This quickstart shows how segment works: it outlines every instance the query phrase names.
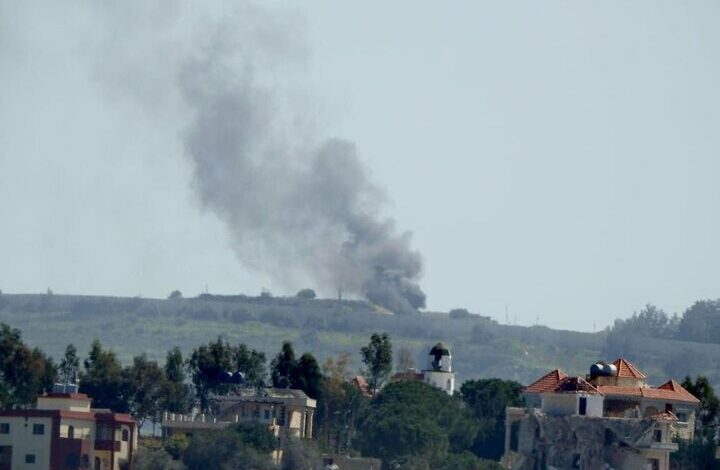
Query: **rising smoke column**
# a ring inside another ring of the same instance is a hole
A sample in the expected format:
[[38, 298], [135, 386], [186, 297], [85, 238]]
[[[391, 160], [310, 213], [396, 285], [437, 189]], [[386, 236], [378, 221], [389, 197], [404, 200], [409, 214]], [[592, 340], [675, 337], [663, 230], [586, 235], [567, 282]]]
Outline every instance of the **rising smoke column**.
[[373, 302], [399, 313], [410, 312], [425, 306], [425, 296], [416, 283], [422, 272], [422, 262], [419, 253], [410, 249], [410, 234], [397, 234], [393, 220], [379, 215], [384, 203], [383, 192], [370, 180], [368, 171], [357, 156], [355, 145], [345, 140], [330, 139], [313, 146], [290, 144], [293, 140], [282, 116], [278, 116], [281, 106], [273, 89], [259, 82], [251, 63], [244, 63], [239, 72], [227, 62], [236, 55], [227, 53], [226, 46], [206, 51], [202, 58], [183, 67], [180, 80], [183, 97], [194, 115], [185, 135], [185, 147], [195, 166], [195, 186], [204, 205], [215, 212], [225, 221], [235, 240], [235, 249], [240, 258], [260, 267], [271, 259], [272, 269], [292, 271], [298, 267], [321, 285], [363, 295]]
[[[302, 74], [305, 59], [303, 40], [292, 25], [262, 9], [245, 5], [237, 10], [231, 4], [211, 21], [196, 21], [199, 12], [196, 4], [190, 3], [188, 18], [178, 13], [174, 32], [161, 30], [171, 21], [164, 11], [180, 12], [182, 4], [170, 1], [151, 15], [141, 1], [123, 12], [130, 21], [118, 27], [118, 12], [113, 10], [109, 16], [115, 37], [124, 38], [104, 54], [103, 70], [127, 70], [127, 61], [141, 71], [141, 76], [167, 77], [169, 68], [175, 70], [177, 89], [170, 93], [179, 97], [189, 122], [181, 134], [184, 149], [194, 168], [194, 187], [204, 207], [218, 215], [232, 234], [234, 251], [243, 263], [275, 276], [281, 283], [304, 287], [310, 285], [359, 295], [396, 313], [409, 313], [425, 306], [425, 296], [417, 283], [422, 273], [421, 255], [410, 248], [410, 234], [398, 232], [392, 219], [382, 215], [387, 203], [383, 190], [374, 184], [352, 141], [317, 138], [311, 113], [293, 101], [293, 76]], [[164, 92], [175, 84], [162, 81], [153, 88]], [[131, 47], [126, 39], [150, 36]], [[137, 57], [143, 53], [150, 58], [137, 67]], [[150, 22], [137, 26], [145, 18], [155, 18]]]

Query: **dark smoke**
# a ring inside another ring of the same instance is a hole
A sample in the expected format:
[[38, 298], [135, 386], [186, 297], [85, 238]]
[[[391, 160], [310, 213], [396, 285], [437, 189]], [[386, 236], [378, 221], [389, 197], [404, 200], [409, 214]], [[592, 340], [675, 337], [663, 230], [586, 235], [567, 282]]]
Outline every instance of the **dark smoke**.
[[329, 290], [357, 294], [396, 313], [409, 313], [425, 306], [425, 295], [417, 284], [422, 272], [421, 255], [410, 248], [410, 233], [398, 233], [393, 219], [385, 217], [382, 212], [386, 205], [383, 191], [374, 184], [353, 143], [339, 139], [314, 139], [307, 130], [313, 120], [310, 112], [301, 111], [285, 91], [293, 89], [292, 75], [303, 62], [297, 37], [267, 14], [252, 8], [230, 22], [215, 22], [199, 35], [203, 42], [199, 50], [192, 50], [177, 59], [179, 92], [192, 118], [183, 135], [185, 151], [194, 164], [194, 184], [204, 206], [218, 215], [227, 225], [234, 239], [234, 250], [243, 262], [276, 276], [282, 282], [299, 287], [314, 285]]

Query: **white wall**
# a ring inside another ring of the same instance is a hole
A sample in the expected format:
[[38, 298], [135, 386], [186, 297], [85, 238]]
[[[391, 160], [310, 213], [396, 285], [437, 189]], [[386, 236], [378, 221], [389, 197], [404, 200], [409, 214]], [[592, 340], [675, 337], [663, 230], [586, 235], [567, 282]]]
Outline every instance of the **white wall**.
[[[24, 417], [0, 417], [0, 423], [10, 423], [10, 430], [9, 434], [0, 434], [0, 446], [12, 446], [12, 468], [17, 469], [46, 469], [50, 468], [50, 447], [52, 431], [52, 418], [43, 418], [31, 417], [26, 420]], [[44, 424], [44, 434], [40, 435], [33, 434], [33, 424]], [[35, 464], [30, 465], [25, 463], [25, 458], [26, 454], [35, 454]]]

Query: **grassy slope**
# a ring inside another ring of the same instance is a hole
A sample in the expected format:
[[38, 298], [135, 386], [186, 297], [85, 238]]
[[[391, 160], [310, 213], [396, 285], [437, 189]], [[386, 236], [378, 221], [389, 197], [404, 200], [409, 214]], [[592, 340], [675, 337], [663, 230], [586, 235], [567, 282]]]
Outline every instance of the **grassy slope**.
[[[356, 369], [360, 367], [358, 351], [373, 331], [386, 331], [391, 335], [395, 351], [402, 347], [411, 350], [419, 367], [424, 367], [426, 350], [437, 341], [445, 341], [452, 349], [459, 380], [483, 377], [502, 377], [527, 383], [553, 368], [560, 367], [571, 373], [583, 374], [592, 362], [615, 351], [606, 351], [605, 333], [594, 334], [553, 330], [543, 327], [522, 327], [499, 325], [481, 317], [461, 320], [449, 319], [447, 314], [427, 313], [413, 318], [376, 313], [371, 305], [358, 301], [313, 300], [272, 298], [264, 299], [240, 296], [209, 299], [166, 300], [54, 295], [6, 295], [0, 295], [0, 321], [22, 330], [25, 340], [58, 358], [68, 343], [74, 343], [84, 355], [94, 337], [115, 351], [124, 362], [129, 362], [134, 355], [145, 353], [151, 358], [162, 359], [168, 349], [178, 345], [185, 352], [220, 335], [233, 343], [243, 342], [272, 356], [278, 351], [283, 340], [292, 340], [298, 352], [311, 351], [322, 361], [328, 356], [346, 352], [351, 354]], [[641, 341], [635, 346], [639, 366], [662, 381], [668, 372], [707, 372], [708, 364], [703, 364], [703, 370], [694, 371], [692, 365], [678, 369], [667, 357], [667, 349], [677, 350], [673, 342]], [[720, 346], [687, 342], [679, 350], [717, 356]]]

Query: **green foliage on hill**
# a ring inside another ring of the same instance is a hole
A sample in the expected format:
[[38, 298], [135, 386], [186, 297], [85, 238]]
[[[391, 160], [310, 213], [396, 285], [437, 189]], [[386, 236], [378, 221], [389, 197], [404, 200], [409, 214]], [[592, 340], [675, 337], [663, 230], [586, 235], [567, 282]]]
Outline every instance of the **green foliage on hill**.
[[[708, 376], [712, 384], [720, 385], [720, 364], [712, 359], [720, 354], [720, 344], [692, 341], [689, 332], [700, 330], [714, 331], [714, 327], [700, 328], [691, 325], [717, 322], [718, 316], [713, 316], [713, 302], [697, 303], [680, 319], [651, 318], [653, 327], [648, 330], [642, 317], [633, 323], [620, 323], [608, 332], [586, 333], [555, 330], [540, 326], [528, 327], [501, 325], [487, 317], [425, 313], [410, 317], [383, 314], [364, 301], [263, 296], [220, 296], [204, 294], [196, 298], [153, 299], [51, 295], [4, 295], [0, 296], [0, 321], [21, 329], [28, 347], [38, 346], [59, 362], [68, 343], [76, 344], [80, 356], [86, 355], [94, 338], [113, 351], [121, 363], [128, 364], [142, 351], [151, 359], [163, 361], [167, 352], [177, 346], [187, 358], [194, 347], [221, 338], [231, 344], [244, 344], [270, 358], [284, 341], [291, 341], [299, 351], [312, 351], [320, 363], [329, 357], [351, 352], [349, 370], [357, 373], [362, 367], [359, 351], [373, 332], [384, 331], [392, 335], [394, 348], [408, 350], [419, 367], [426, 367], [428, 349], [439, 340], [449, 344], [453, 351], [453, 362], [459, 381], [481, 377], [497, 377], [528, 383], [557, 366], [570, 373], [585, 374], [590, 364], [599, 359], [611, 360], [621, 355], [629, 358], [658, 383], [670, 377], [682, 377], [687, 374]], [[713, 337], [708, 333], [700, 338], [704, 341]]]

